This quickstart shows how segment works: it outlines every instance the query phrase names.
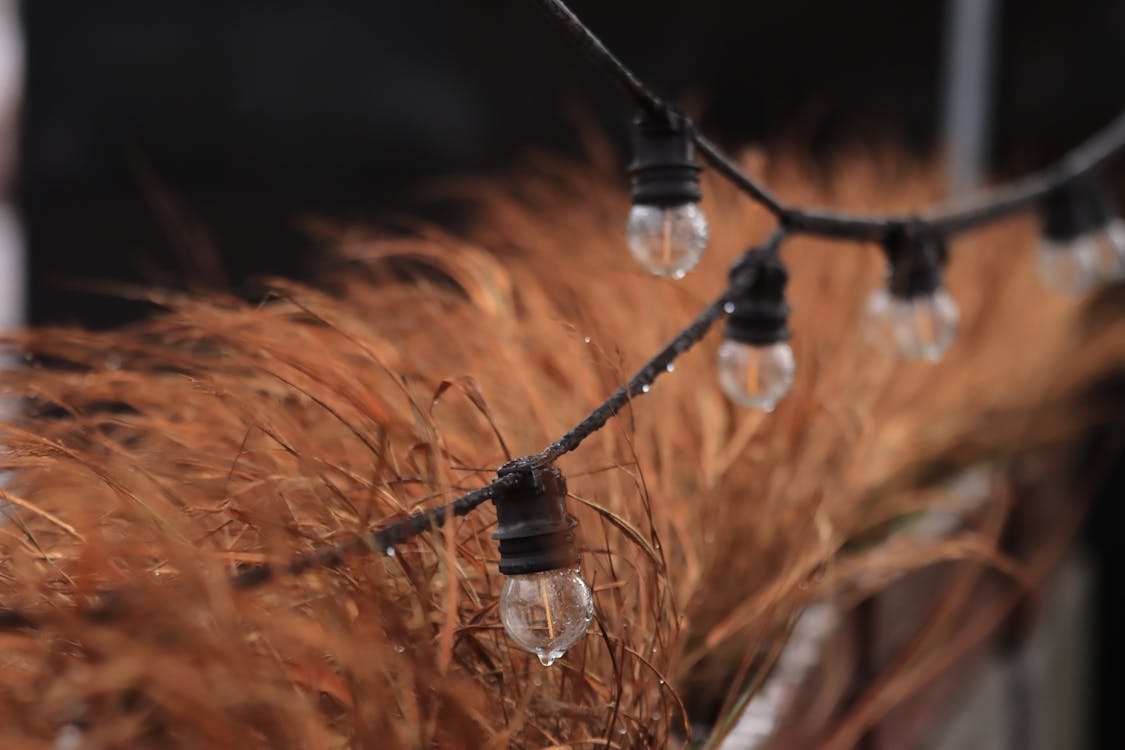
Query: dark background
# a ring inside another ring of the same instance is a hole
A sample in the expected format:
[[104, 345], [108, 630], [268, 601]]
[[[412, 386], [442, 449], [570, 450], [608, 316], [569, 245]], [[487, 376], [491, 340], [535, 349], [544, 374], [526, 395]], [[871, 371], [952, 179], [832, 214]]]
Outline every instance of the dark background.
[[[528, 146], [575, 148], [574, 112], [589, 114], [618, 140], [632, 111], [615, 89], [542, 18], [531, 0], [373, 2], [258, 0], [32, 0], [24, 4], [29, 59], [20, 195], [31, 242], [31, 319], [105, 325], [137, 313], [126, 304], [62, 287], [61, 280], [89, 275], [164, 283], [202, 275], [235, 283], [253, 272], [301, 273], [315, 247], [295, 226], [300, 213], [363, 218], [406, 202], [410, 187], [432, 175], [503, 168]], [[944, 2], [790, 0], [786, 2], [575, 0], [574, 8], [646, 79], [669, 96], [690, 95], [704, 103], [702, 125], [729, 144], [785, 139], [817, 154], [845, 145], [877, 147], [891, 137], [925, 153], [936, 146], [941, 113]], [[1003, 4], [993, 137], [995, 163], [1003, 172], [1027, 168], [1060, 153], [1106, 122], [1125, 104], [1125, 1], [1010, 0]], [[145, 178], [168, 190], [212, 237], [222, 259], [222, 274], [195, 268], [160, 224], [144, 194]]]
[[[75, 290], [74, 279], [238, 285], [257, 273], [303, 274], [316, 263], [316, 244], [300, 231], [297, 218], [306, 214], [363, 219], [410, 204], [411, 188], [433, 175], [503, 169], [528, 147], [576, 150], [573, 113], [587, 114], [620, 144], [632, 110], [611, 86], [541, 18], [532, 0], [374, 2], [257, 0], [30, 0], [22, 5], [28, 44], [28, 74], [18, 193], [30, 242], [31, 321], [111, 325], [143, 313], [136, 304]], [[812, 155], [897, 141], [925, 156], [940, 146], [944, 4], [935, 0], [789, 0], [785, 2], [574, 0], [573, 7], [638, 73], [665, 94], [702, 102], [701, 125], [728, 146], [754, 141], [799, 145]], [[1007, 0], [1000, 11], [991, 147], [993, 173], [1009, 175], [1047, 162], [1101, 126], [1125, 106], [1125, 1]], [[1114, 716], [1112, 678], [1123, 664], [1117, 638], [1125, 625], [1112, 611], [1122, 573], [1109, 512], [1125, 493], [1120, 475], [1099, 506], [1094, 535], [1101, 565], [1103, 718]], [[161, 224], [151, 198], [164, 190], [217, 247], [219, 265], [209, 268], [181, 246], [182, 231]], [[1118, 722], [1102, 721], [1104, 747], [1125, 747]]]

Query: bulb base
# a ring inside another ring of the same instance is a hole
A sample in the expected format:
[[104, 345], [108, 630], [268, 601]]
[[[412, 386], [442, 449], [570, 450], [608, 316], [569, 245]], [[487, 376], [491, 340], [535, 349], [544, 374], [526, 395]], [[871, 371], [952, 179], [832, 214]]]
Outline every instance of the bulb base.
[[787, 326], [790, 310], [785, 298], [785, 290], [788, 279], [787, 269], [776, 253], [762, 248], [757, 248], [747, 252], [732, 270], [730, 276], [732, 284], [737, 282], [738, 278], [752, 274], [753, 281], [738, 298], [732, 300], [726, 309], [728, 314], [725, 331], [726, 339], [755, 346], [765, 346], [788, 341], [792, 335]]
[[554, 466], [536, 467], [531, 459], [525, 458], [510, 462], [498, 470], [497, 480], [513, 481], [507, 477], [516, 476], [515, 483], [494, 495], [493, 502], [497, 512], [498, 528], [491, 537], [498, 542], [500, 554], [499, 571], [505, 575], [523, 575], [574, 566], [580, 561], [574, 538], [575, 519], [567, 513], [565, 503], [567, 488], [564, 475]]
[[1112, 218], [1113, 212], [1107, 192], [1097, 179], [1091, 176], [1064, 185], [1048, 194], [1043, 205], [1043, 231], [1046, 238], [1051, 241], [1050, 247], [1063, 247], [1079, 237], [1093, 233], [1108, 225]]
[[932, 295], [943, 286], [941, 271], [948, 259], [948, 250], [942, 237], [934, 231], [925, 231], [921, 225], [902, 225], [891, 228], [884, 240], [883, 248], [888, 262], [888, 291], [897, 298], [908, 300]]
[[631, 198], [634, 204], [667, 207], [699, 202], [702, 197], [699, 176], [702, 168], [695, 161], [691, 127], [686, 119], [671, 111], [643, 112], [634, 120], [633, 141], [633, 160], [629, 167], [632, 180]]

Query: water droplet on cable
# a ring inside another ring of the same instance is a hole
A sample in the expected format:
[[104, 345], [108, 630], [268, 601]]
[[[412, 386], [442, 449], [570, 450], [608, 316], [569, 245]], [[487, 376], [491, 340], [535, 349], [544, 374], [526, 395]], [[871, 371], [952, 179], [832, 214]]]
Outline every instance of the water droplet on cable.
[[665, 368], [666, 372], [671, 373], [675, 371], [675, 367], [674, 363], [668, 363]]
[[591, 342], [591, 337], [587, 336], [583, 338], [583, 340], [585, 344], [590, 344]]
[[389, 557], [394, 557], [396, 554], [396, 549], [392, 546], [388, 546], [385, 550], [385, 554]]
[[664, 686], [666, 684], [664, 679], [661, 679], [658, 681], [660, 686]]
[[728, 314], [732, 314], [735, 310], [735, 306], [733, 302], [726, 302], [723, 306], [724, 313]]
[[651, 385], [647, 384], [644, 384], [641, 389], [642, 393], [649, 393], [651, 389]]

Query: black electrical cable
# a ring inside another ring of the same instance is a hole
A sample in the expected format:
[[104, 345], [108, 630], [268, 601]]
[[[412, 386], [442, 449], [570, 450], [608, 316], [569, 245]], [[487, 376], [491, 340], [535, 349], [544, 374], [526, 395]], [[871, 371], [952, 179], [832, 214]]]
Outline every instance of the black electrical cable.
[[[958, 233], [1039, 205], [1049, 194], [1096, 170], [1125, 149], [1125, 113], [1054, 165], [1006, 187], [908, 216], [864, 216], [787, 206], [763, 186], [744, 173], [734, 160], [691, 126], [694, 141], [702, 157], [733, 184], [776, 216], [779, 226], [762, 247], [774, 254], [787, 234], [800, 233], [845, 240], [883, 242], [890, 232], [921, 223], [942, 235]], [[501, 477], [492, 484], [464, 494], [449, 503], [426, 510], [371, 531], [347, 542], [294, 558], [284, 565], [262, 564], [240, 571], [232, 579], [232, 585], [243, 590], [270, 582], [281, 573], [297, 575], [313, 568], [339, 565], [348, 554], [365, 549], [384, 554], [403, 541], [444, 525], [451, 516], [465, 516], [487, 501], [511, 479]], [[647, 393], [655, 381], [681, 355], [693, 347], [725, 312], [726, 305], [754, 282], [750, 276], [736, 274], [725, 291], [622, 386], [567, 433], [531, 458], [537, 466], [550, 465], [594, 434], [634, 398]], [[574, 42], [645, 109], [675, 111], [639, 79], [561, 0], [536, 0], [547, 16], [563, 28]], [[34, 617], [15, 610], [0, 608], [0, 630], [37, 627]]]
[[[1125, 112], [1106, 127], [1054, 165], [1000, 190], [984, 192], [965, 201], [937, 206], [913, 216], [865, 216], [822, 210], [788, 207], [768, 190], [743, 172], [735, 160], [693, 128], [694, 140], [700, 154], [719, 173], [768, 210], [792, 232], [845, 240], [881, 242], [889, 230], [920, 220], [930, 225], [943, 234], [962, 232], [1011, 214], [1034, 208], [1051, 192], [1092, 171], [1125, 149]], [[557, 24], [583, 52], [589, 56], [644, 109], [674, 109], [647, 86], [560, 0], [535, 0], [548, 18]]]
[[[678, 357], [687, 351], [702, 339], [714, 323], [725, 314], [725, 306], [754, 281], [748, 274], [736, 278], [718, 298], [710, 304], [686, 327], [682, 330], [638, 371], [630, 380], [562, 437], [534, 457], [539, 465], [553, 462], [563, 455], [576, 449], [582, 441], [598, 430], [633, 398], [648, 392], [658, 376], [666, 372]], [[774, 253], [784, 238], [787, 230], [779, 226], [762, 246]]]
[[[779, 226], [763, 246], [774, 253], [787, 233], [802, 233], [837, 239], [880, 242], [892, 231], [921, 222], [944, 234], [963, 231], [1037, 205], [1047, 194], [1092, 171], [1125, 148], [1125, 112], [1105, 128], [1052, 167], [1029, 176], [1010, 186], [962, 204], [937, 207], [917, 215], [870, 217], [788, 207], [763, 186], [744, 173], [734, 160], [693, 128], [693, 138], [701, 154], [720, 173], [777, 217]], [[586, 438], [596, 432], [634, 398], [648, 392], [654, 382], [682, 354], [692, 348], [723, 315], [726, 304], [753, 280], [743, 278], [735, 281], [628, 381], [568, 432], [532, 458], [538, 466], [550, 464], [578, 447]], [[443, 525], [451, 508], [454, 515], [466, 515], [491, 497], [495, 484], [369, 533], [366, 545], [359, 540], [292, 560], [283, 570], [295, 574], [317, 566], [338, 564], [346, 553], [367, 545], [379, 553], [406, 539]], [[576, 44], [644, 108], [654, 111], [670, 108], [614, 54], [561, 0], [536, 0], [549, 18], [561, 26]], [[261, 565], [239, 574], [234, 581], [239, 587], [248, 588], [270, 580], [279, 569]]]
[[[641, 367], [633, 377], [563, 436], [532, 457], [536, 467], [552, 464], [561, 456], [576, 449], [585, 439], [599, 430], [632, 399], [649, 392], [657, 377], [667, 372], [677, 358], [689, 350], [704, 337], [712, 325], [724, 315], [726, 305], [754, 281], [750, 275], [735, 278], [724, 292], [671, 340], [664, 348]], [[383, 555], [396, 544], [430, 530], [444, 525], [451, 512], [454, 517], [467, 515], [492, 497], [496, 491], [514, 482], [515, 478], [501, 478], [492, 484], [465, 494], [445, 505], [435, 507], [371, 531], [366, 535], [338, 545], [295, 558], [283, 566], [260, 564], [239, 572], [231, 581], [236, 588], [252, 588], [270, 581], [280, 573], [296, 575], [315, 567], [330, 567], [340, 564], [346, 555], [367, 548]], [[775, 253], [785, 235], [785, 230], [779, 227], [763, 245], [770, 251]]]
[[[241, 570], [231, 578], [232, 587], [239, 589], [257, 588], [283, 575], [298, 575], [315, 568], [338, 566], [350, 554], [366, 550], [386, 555], [395, 545], [433, 529], [442, 527], [451, 516], [465, 516], [493, 497], [495, 493], [519, 481], [516, 475], [498, 478], [490, 485], [469, 492], [446, 504], [418, 512], [403, 520], [391, 523], [345, 542], [296, 557], [283, 564], [263, 563]], [[564, 454], [574, 450], [588, 437], [598, 431], [632, 399], [649, 392], [653, 383], [680, 356], [692, 348], [724, 313], [724, 306], [753, 282], [752, 275], [735, 277], [726, 290], [638, 371], [633, 377], [561, 438], [530, 458], [538, 467], [551, 464]], [[29, 613], [0, 607], [0, 631], [38, 628], [38, 622]], [[775, 252], [785, 235], [785, 229], [778, 227], [763, 246]], [[105, 620], [105, 613], [98, 609], [98, 617]]]
[[232, 585], [236, 588], [253, 588], [271, 580], [281, 573], [297, 575], [314, 568], [323, 567], [333, 567], [341, 564], [348, 554], [368, 548], [380, 554], [388, 554], [395, 545], [433, 529], [443, 527], [450, 516], [465, 516], [493, 497], [495, 491], [516, 482], [513, 478], [499, 481], [492, 484], [467, 493], [446, 504], [413, 514], [404, 520], [388, 524], [349, 541], [296, 557], [283, 566], [266, 563], [253, 566], [239, 572], [232, 578]]

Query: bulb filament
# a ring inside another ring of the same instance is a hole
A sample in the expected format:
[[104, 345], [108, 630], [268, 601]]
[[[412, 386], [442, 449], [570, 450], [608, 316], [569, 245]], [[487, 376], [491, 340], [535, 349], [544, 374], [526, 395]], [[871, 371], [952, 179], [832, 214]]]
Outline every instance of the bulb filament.
[[552, 642], [555, 638], [555, 632], [549, 599], [546, 586], [546, 581], [540, 577], [539, 585], [542, 601], [545, 613], [548, 632], [548, 636]]
[[746, 378], [746, 389], [748, 393], [752, 395], [758, 393], [760, 389], [760, 375], [759, 358], [756, 352], [752, 351], [749, 356]]
[[668, 210], [663, 210], [663, 221], [662, 246], [663, 254], [662, 258], [665, 264], [671, 264], [671, 232], [672, 228], [671, 215]]

